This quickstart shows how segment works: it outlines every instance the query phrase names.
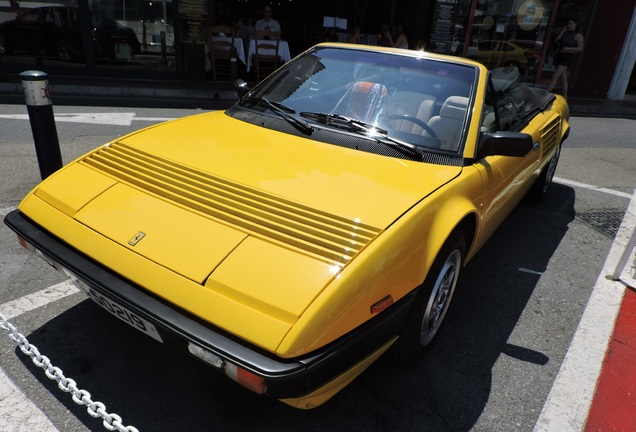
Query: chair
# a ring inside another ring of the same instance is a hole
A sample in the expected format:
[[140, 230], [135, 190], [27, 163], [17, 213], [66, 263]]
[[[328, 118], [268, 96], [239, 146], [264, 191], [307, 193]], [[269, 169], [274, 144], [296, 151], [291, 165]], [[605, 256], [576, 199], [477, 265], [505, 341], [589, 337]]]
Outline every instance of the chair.
[[255, 51], [252, 57], [252, 63], [254, 67], [257, 81], [260, 81], [277, 69], [280, 62], [280, 58], [278, 54], [280, 41], [280, 32], [275, 32], [268, 30], [255, 31]]
[[425, 124], [431, 119], [433, 112], [436, 100], [434, 96], [416, 92], [406, 91], [397, 91], [390, 97], [389, 110], [389, 114], [387, 118], [390, 122], [393, 129], [403, 132], [407, 132], [413, 134], [422, 135], [426, 133], [424, 128], [416, 123], [418, 122], [407, 119], [410, 118], [419, 120]]
[[380, 115], [384, 113], [388, 94], [387, 88], [382, 84], [364, 81], [360, 81], [353, 84], [345, 93], [338, 102], [332, 111], [332, 113], [354, 118], [366, 123], [375, 124], [379, 121]]
[[435, 132], [441, 143], [441, 148], [448, 150], [455, 150], [457, 147], [468, 105], [468, 98], [459, 96], [449, 96], [442, 106], [439, 115], [432, 117], [428, 124]]
[[235, 32], [234, 28], [228, 28], [225, 33], [231, 40], [223, 40], [219, 39], [213, 35], [211, 35], [209, 44], [210, 46], [209, 53], [213, 80], [217, 81], [219, 75], [226, 77], [229, 81], [231, 77], [231, 50], [234, 45], [235, 37]]

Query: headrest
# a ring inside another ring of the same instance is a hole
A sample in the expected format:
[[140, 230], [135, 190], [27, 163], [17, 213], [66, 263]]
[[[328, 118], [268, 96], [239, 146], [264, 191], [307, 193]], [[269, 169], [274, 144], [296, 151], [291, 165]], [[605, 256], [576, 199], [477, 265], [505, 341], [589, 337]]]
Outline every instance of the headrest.
[[458, 120], [463, 120], [467, 109], [468, 103], [468, 98], [459, 96], [452, 96], [447, 98], [442, 107], [440, 111], [440, 116], [451, 118]]
[[382, 96], [386, 95], [388, 91], [384, 85], [377, 83], [364, 81], [360, 81], [353, 84], [352, 91], [356, 94], [363, 94], [372, 97]]
[[354, 84], [345, 94], [334, 108], [333, 112], [349, 116], [355, 117], [362, 121], [372, 123], [376, 122], [383, 109], [388, 92], [385, 86], [378, 83], [363, 81], [359, 81]]

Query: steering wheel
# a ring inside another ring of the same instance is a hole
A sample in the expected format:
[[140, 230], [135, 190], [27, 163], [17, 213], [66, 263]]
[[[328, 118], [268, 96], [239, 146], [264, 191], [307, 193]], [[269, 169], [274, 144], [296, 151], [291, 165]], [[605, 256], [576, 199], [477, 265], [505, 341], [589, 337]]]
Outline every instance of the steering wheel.
[[423, 128], [432, 138], [439, 139], [434, 130], [426, 123], [419, 118], [404, 114], [394, 114], [387, 117], [388, 120], [403, 120], [408, 121], [417, 125]]

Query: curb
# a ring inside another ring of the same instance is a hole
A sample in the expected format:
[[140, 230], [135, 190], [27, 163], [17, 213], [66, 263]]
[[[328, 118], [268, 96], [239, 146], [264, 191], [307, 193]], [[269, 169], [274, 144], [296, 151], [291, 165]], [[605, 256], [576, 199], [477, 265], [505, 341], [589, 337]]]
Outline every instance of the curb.
[[[52, 79], [49, 84], [53, 98], [79, 97], [104, 100], [105, 104], [107, 100], [118, 99], [127, 99], [136, 98], [150, 100], [164, 100], [180, 102], [190, 101], [234, 103], [238, 98], [236, 91], [231, 83], [209, 82], [194, 83], [172, 82], [149, 82], [143, 81], [137, 82], [112, 80], [105, 84], [84, 83], [80, 82], [73, 84], [62, 83]], [[6, 96], [13, 99], [24, 98], [22, 83], [4, 82], [0, 84], [0, 98]]]
[[[181, 102], [194, 101], [205, 103], [214, 102], [218, 103], [231, 104], [238, 100], [238, 95], [232, 83], [207, 81], [195, 82], [171, 81], [160, 81], [92, 79], [65, 77], [53, 77], [49, 82], [54, 98], [80, 97], [99, 99], [107, 105], [109, 100], [118, 99], [128, 100], [138, 98], [148, 100]], [[570, 98], [570, 115], [588, 117], [606, 117], [636, 119], [636, 99], [630, 96], [626, 99], [614, 101], [599, 99]], [[21, 82], [0, 82], [0, 97], [6, 96], [14, 100], [25, 97]], [[101, 102], [93, 100], [92, 104]]]

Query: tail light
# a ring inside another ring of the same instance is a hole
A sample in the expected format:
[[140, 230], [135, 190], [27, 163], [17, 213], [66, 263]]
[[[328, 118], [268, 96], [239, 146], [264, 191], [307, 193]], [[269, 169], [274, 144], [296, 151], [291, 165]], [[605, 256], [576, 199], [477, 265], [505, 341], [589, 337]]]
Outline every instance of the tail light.
[[229, 378], [246, 388], [258, 394], [264, 394], [267, 390], [267, 386], [264, 378], [222, 359], [215, 354], [199, 346], [192, 343], [188, 343], [188, 348], [189, 352], [198, 358], [218, 369], [222, 369]]

